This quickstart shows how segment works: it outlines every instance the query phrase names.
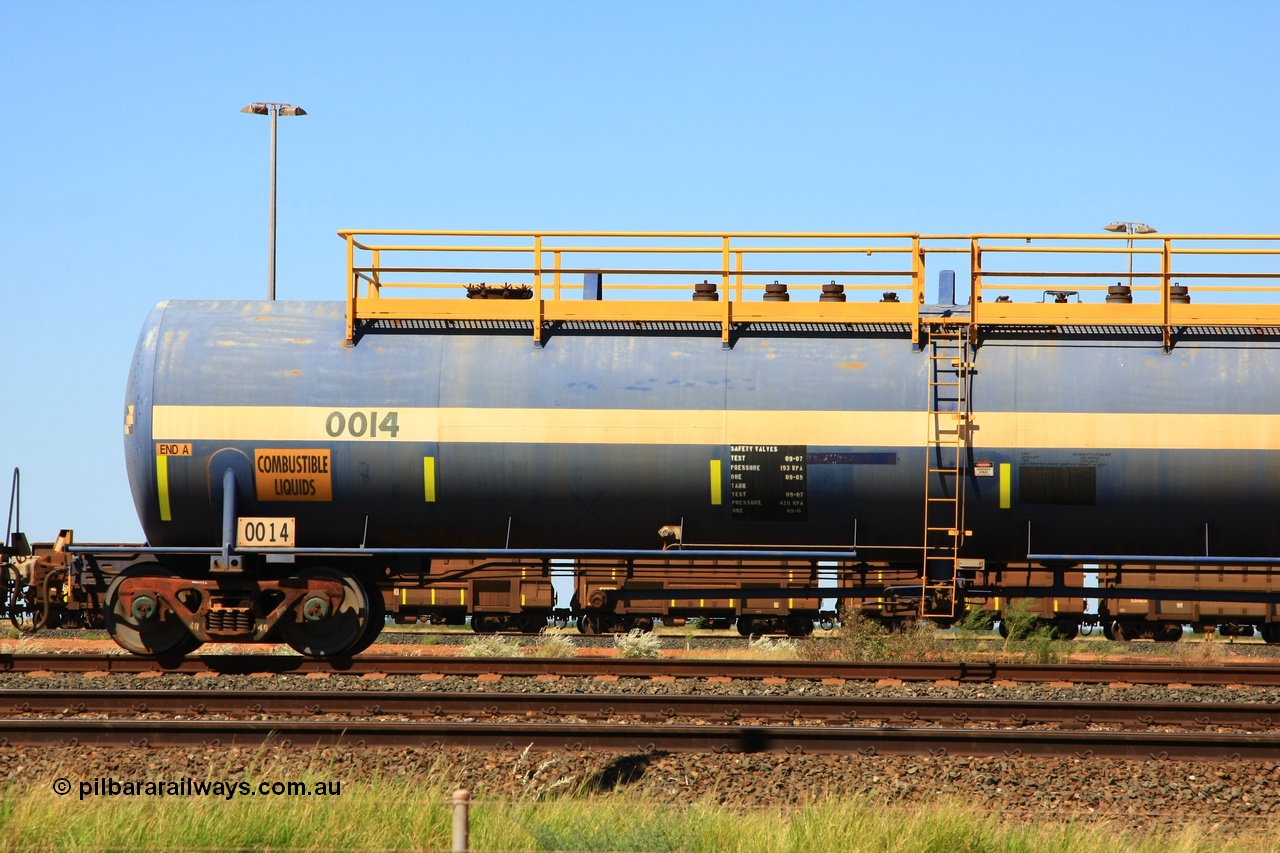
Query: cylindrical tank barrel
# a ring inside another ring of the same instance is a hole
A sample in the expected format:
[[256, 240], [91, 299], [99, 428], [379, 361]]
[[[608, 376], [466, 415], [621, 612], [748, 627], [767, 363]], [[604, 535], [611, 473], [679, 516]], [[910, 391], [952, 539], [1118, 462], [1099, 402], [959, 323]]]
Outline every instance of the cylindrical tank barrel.
[[220, 542], [223, 475], [236, 473], [238, 515], [295, 518], [298, 547], [660, 548], [659, 527], [680, 525], [685, 543], [789, 547], [857, 545], [862, 556], [920, 554], [926, 496], [962, 489], [964, 554], [1012, 561], [1031, 553], [1280, 555], [1280, 527], [1269, 520], [1280, 492], [1280, 354], [1275, 342], [1222, 336], [1183, 340], [1166, 356], [1157, 337], [1010, 330], [987, 338], [968, 357], [959, 485], [937, 472], [935, 433], [939, 390], [930, 384], [929, 350], [914, 351], [906, 329], [746, 329], [724, 350], [717, 331], [638, 329], [551, 330], [543, 347], [533, 347], [529, 331], [462, 323], [365, 330], [352, 348], [344, 346], [344, 304], [324, 302], [169, 302], [155, 308], [141, 333], [126, 399], [126, 457], [134, 498], [147, 537], [157, 547]]

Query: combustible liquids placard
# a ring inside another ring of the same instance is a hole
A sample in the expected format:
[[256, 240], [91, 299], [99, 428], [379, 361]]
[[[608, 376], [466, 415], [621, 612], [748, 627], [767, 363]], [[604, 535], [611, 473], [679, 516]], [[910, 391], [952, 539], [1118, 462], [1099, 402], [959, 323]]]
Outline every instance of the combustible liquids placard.
[[807, 446], [733, 445], [730, 449], [730, 501], [733, 519], [755, 521], [807, 521]]
[[329, 449], [255, 449], [254, 469], [257, 499], [261, 501], [332, 501], [332, 494], [330, 453]]

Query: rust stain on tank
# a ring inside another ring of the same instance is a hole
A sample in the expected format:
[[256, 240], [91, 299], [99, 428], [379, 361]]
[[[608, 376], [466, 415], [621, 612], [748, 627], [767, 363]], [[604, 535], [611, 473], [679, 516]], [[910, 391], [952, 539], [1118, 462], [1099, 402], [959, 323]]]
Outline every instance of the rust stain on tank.
[[858, 370], [863, 368], [865, 364], [861, 362], [849, 361], [851, 362], [839, 363], [836, 365], [843, 369]]
[[217, 345], [227, 347], [233, 346], [237, 346], [240, 342], [233, 340], [227, 340], [226, 339], [217, 341]]
[[286, 375], [296, 376], [301, 375], [302, 371], [294, 369], [294, 370], [286, 371]]

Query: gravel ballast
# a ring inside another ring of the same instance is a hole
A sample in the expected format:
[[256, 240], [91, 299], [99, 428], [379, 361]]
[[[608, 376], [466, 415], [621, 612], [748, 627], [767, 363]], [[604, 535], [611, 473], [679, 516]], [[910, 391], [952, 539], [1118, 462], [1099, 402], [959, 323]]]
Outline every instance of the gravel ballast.
[[[343, 782], [345, 792], [379, 783], [401, 783], [427, 807], [443, 806], [445, 796], [457, 785], [475, 791], [481, 808], [486, 799], [563, 795], [566, 791], [631, 792], [674, 808], [697, 800], [743, 809], [799, 806], [833, 796], [864, 797], [877, 808], [912, 807], [948, 798], [999, 818], [1025, 822], [1103, 820], [1142, 832], [1156, 825], [1176, 827], [1195, 822], [1220, 833], [1241, 834], [1257, 830], [1280, 811], [1280, 755], [1275, 762], [1108, 761], [1083, 756], [1057, 759], [1019, 758], [757, 755], [478, 752], [448, 748], [363, 749], [354, 747], [303, 749], [276, 746], [252, 750], [214, 747], [186, 749], [66, 747], [38, 748], [1, 747], [11, 792], [47, 786], [59, 776], [78, 782], [102, 777], [165, 782], [182, 778], [284, 781], [297, 777]], [[366, 676], [344, 675], [203, 676], [176, 674], [86, 676], [58, 673], [47, 675], [0, 674], [0, 686], [8, 688], [114, 689], [303, 690], [458, 692], [706, 694], [725, 695], [795, 695], [1143, 701], [1152, 702], [1280, 704], [1280, 690], [1272, 688], [1198, 688], [960, 684], [792, 681], [787, 682], [676, 680], [508, 677], [482, 682], [473, 677]]]

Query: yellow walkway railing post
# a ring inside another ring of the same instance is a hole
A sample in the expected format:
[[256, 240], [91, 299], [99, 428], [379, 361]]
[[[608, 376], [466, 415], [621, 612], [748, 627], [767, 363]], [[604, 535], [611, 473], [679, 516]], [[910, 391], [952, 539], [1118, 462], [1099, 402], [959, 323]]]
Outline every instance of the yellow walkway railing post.
[[534, 239], [533, 275], [534, 283], [533, 300], [535, 304], [535, 314], [533, 322], [533, 333], [534, 345], [540, 347], [542, 343], [542, 336], [545, 313], [545, 309], [542, 292], [541, 272], [542, 268], [542, 236], [535, 234]]
[[354, 234], [346, 234], [347, 254], [347, 290], [346, 333], [345, 346], [354, 346], [354, 326], [356, 318], [356, 302], [357, 284], [354, 266]]

